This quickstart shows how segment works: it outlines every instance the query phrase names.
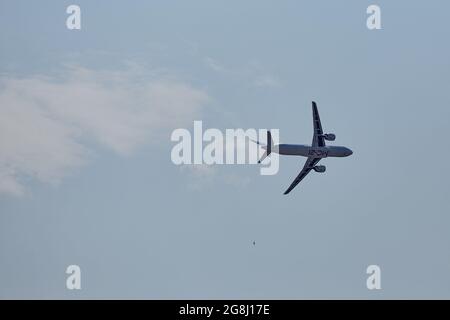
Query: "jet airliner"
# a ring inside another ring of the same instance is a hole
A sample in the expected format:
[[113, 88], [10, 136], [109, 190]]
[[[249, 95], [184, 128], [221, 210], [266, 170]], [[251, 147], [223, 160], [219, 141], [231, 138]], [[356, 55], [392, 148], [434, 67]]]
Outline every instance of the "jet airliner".
[[291, 192], [306, 176], [311, 170], [321, 173], [326, 172], [326, 167], [323, 165], [317, 165], [321, 159], [329, 157], [346, 157], [351, 155], [354, 153], [349, 148], [342, 146], [327, 146], [324, 141], [333, 141], [336, 139], [336, 135], [331, 133], [323, 133], [321, 122], [317, 106], [313, 100], [312, 104], [313, 122], [313, 131], [314, 129], [312, 144], [310, 145], [294, 144], [280, 144], [274, 145], [270, 131], [267, 132], [267, 144], [265, 145], [257, 142], [265, 151], [262, 157], [258, 162], [258, 164], [273, 152], [283, 155], [303, 156], [307, 158], [302, 170], [284, 193], [285, 195]]

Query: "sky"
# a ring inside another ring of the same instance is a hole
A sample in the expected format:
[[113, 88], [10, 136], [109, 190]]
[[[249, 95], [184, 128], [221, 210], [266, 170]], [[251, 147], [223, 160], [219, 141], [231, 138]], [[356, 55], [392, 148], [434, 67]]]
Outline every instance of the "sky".
[[[450, 298], [450, 249], [448, 188], [450, 151], [446, 144], [450, 115], [450, 28], [448, 24], [449, 1], [225, 1], [59, 1], [0, 1], [0, 298], [124, 299], [337, 299]], [[353, 150], [352, 157], [321, 160], [328, 167], [325, 174], [311, 173], [287, 197], [283, 193], [304, 165], [304, 157], [281, 157], [279, 174], [262, 176], [258, 165], [176, 166], [171, 160], [171, 133], [179, 127], [192, 131], [195, 119], [203, 121], [203, 128], [278, 128], [281, 143], [310, 143], [312, 138], [311, 100], [317, 101], [324, 131], [336, 133], [337, 139], [329, 145], [343, 145]], [[73, 3], [81, 7], [81, 30], [66, 29], [66, 8]], [[66, 269], [70, 264], [81, 267], [81, 290], [66, 289]], [[381, 7], [381, 30], [368, 30], [366, 8], [373, 3]], [[367, 290], [367, 266], [378, 265], [381, 271], [381, 290]]]

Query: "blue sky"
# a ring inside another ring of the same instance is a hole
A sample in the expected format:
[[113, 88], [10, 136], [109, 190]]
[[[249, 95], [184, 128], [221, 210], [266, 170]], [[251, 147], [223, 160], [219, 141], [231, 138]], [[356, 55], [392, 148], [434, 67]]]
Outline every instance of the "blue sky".
[[[82, 30], [70, 31], [65, 27], [67, 1], [1, 1], [0, 9], [0, 298], [47, 298], [446, 298], [450, 297], [448, 213], [449, 150], [445, 142], [449, 126], [450, 80], [448, 2], [436, 1], [284, 1], [213, 2], [209, 1], [134, 1], [76, 1], [81, 8]], [[279, 128], [282, 143], [309, 143], [312, 137], [311, 100], [317, 101], [325, 130], [337, 134], [336, 144], [349, 146], [355, 153], [346, 159], [325, 159], [326, 174], [310, 174], [288, 197], [282, 194], [303, 166], [304, 158], [281, 157], [277, 176], [260, 176], [258, 166], [217, 166], [204, 170], [181, 169], [170, 162], [170, 133], [178, 127], [192, 129], [194, 120], [202, 120], [205, 128]], [[72, 263], [82, 267], [82, 291], [67, 291], [65, 268]], [[366, 287], [366, 266], [377, 263], [382, 269], [382, 291], [369, 291]], [[366, 27], [366, 6], [375, 3], [381, 7], [382, 30], [369, 31]]]

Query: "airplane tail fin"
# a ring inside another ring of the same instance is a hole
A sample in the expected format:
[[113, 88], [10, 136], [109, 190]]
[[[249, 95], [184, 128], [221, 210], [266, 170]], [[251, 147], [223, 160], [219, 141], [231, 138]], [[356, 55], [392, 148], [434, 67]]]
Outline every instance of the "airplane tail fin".
[[270, 155], [272, 149], [273, 143], [272, 136], [270, 131], [267, 131], [267, 155]]
[[272, 151], [272, 147], [274, 146], [272, 136], [270, 131], [267, 131], [267, 144], [264, 146], [262, 147], [266, 150], [265, 151], [261, 158], [258, 162], [259, 163], [261, 163], [266, 157], [270, 155]]

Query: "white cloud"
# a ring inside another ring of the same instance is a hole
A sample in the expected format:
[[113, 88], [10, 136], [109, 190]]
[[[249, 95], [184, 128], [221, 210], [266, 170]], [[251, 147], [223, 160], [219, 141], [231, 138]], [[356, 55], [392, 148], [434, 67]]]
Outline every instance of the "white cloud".
[[224, 166], [220, 165], [214, 165], [198, 164], [196, 165], [181, 165], [180, 168], [181, 172], [187, 173], [189, 178], [189, 182], [187, 185], [188, 189], [196, 191], [211, 187], [211, 185], [215, 184], [217, 185], [224, 184], [239, 188], [244, 188], [248, 186], [251, 181], [250, 177], [227, 172], [223, 171]]
[[247, 187], [248, 185], [251, 181], [250, 177], [238, 175], [239, 174], [230, 174], [224, 177], [226, 183], [235, 187], [244, 188], [242, 187]]
[[254, 85], [258, 87], [273, 87], [273, 88], [282, 86], [279, 80], [273, 76], [269, 75], [264, 75], [256, 78], [254, 82]]
[[210, 57], [205, 57], [204, 62], [206, 66], [216, 72], [220, 73], [224, 73], [231, 72], [216, 60]]
[[257, 62], [253, 61], [243, 66], [231, 68], [232, 67], [226, 67], [221, 63], [215, 59], [208, 56], [204, 58], [204, 64], [210, 69], [215, 72], [219, 74], [228, 76], [233, 77], [234, 81], [239, 78], [243, 81], [248, 83], [253, 86], [261, 88], [274, 88], [281, 87], [281, 81], [276, 77], [266, 72], [261, 64]]
[[94, 144], [111, 150], [120, 155], [130, 155], [139, 147], [147, 143], [167, 129], [184, 125], [198, 115], [209, 99], [206, 93], [181, 82], [162, 77], [155, 79], [143, 79], [141, 74], [136, 74], [132, 71], [118, 71], [114, 72], [96, 71], [80, 68], [69, 68], [64, 76], [53, 77], [33, 76], [22, 78], [0, 77], [0, 193], [22, 195], [26, 190], [24, 181], [31, 178], [46, 183], [56, 184], [73, 169], [88, 162]]
[[210, 185], [214, 180], [217, 174], [216, 167], [211, 165], [200, 164], [198, 165], [183, 165], [179, 167], [182, 172], [187, 172], [190, 179], [188, 184], [188, 188], [192, 190], [200, 190]]

